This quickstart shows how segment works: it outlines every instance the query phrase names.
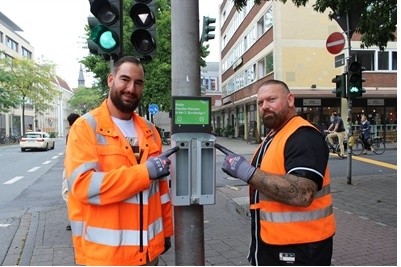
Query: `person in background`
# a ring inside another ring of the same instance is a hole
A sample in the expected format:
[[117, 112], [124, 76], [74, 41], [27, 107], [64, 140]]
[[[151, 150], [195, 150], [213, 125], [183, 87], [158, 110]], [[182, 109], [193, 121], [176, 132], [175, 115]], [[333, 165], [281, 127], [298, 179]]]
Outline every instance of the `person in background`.
[[335, 227], [332, 197], [330, 190], [330, 176], [328, 166], [329, 151], [324, 137], [319, 130], [295, 113], [294, 96], [284, 82], [277, 80], [269, 80], [262, 83], [257, 94], [257, 104], [265, 127], [271, 129], [255, 153], [250, 164], [243, 156], [237, 154], [218, 144], [214, 145], [226, 155], [223, 163], [222, 170], [231, 176], [242, 180], [250, 185], [251, 232], [251, 243], [248, 259], [252, 265], [321, 265], [331, 265]]
[[361, 139], [364, 145], [364, 149], [363, 154], [367, 154], [367, 150], [369, 150], [374, 151], [373, 147], [371, 147], [370, 141], [371, 135], [370, 128], [370, 124], [368, 120], [367, 119], [366, 115], [362, 114], [361, 117], [361, 128], [360, 126], [361, 134]]
[[161, 138], [154, 125], [134, 112], [140, 101], [143, 92], [144, 72], [142, 65], [135, 57], [125, 56], [114, 62], [114, 68], [107, 78], [109, 93], [108, 97], [99, 107], [80, 117], [71, 128], [68, 139], [65, 163], [68, 182], [68, 213], [72, 229], [72, 236], [76, 263], [82, 265], [157, 265], [159, 256], [170, 248], [171, 244], [170, 238], [173, 234], [172, 209], [170, 200], [168, 176], [170, 173], [169, 166], [171, 162], [168, 157], [177, 151], [177, 146], [162, 153]]
[[339, 142], [340, 150], [341, 155], [339, 156], [342, 158], [346, 158], [344, 145], [344, 141], [346, 134], [344, 123], [341, 117], [337, 115], [337, 113], [336, 112], [332, 112], [332, 120], [333, 118], [332, 124], [328, 127], [328, 131], [331, 132], [327, 135], [327, 139], [329, 143], [333, 148], [334, 145], [333, 138], [337, 138], [338, 142]]
[[[67, 204], [68, 198], [68, 186], [66, 177], [65, 172], [65, 167], [63, 171], [62, 191], [62, 196], [63, 198], [66, 202]], [[67, 116], [67, 120], [69, 124], [70, 129], [71, 127], [76, 120], [77, 119], [81, 116], [80, 115], [75, 113], [72, 113]], [[66, 227], [66, 230], [71, 230], [71, 227], [69, 223]], [[66, 143], [68, 140], [68, 134], [67, 132], [66, 139]]]

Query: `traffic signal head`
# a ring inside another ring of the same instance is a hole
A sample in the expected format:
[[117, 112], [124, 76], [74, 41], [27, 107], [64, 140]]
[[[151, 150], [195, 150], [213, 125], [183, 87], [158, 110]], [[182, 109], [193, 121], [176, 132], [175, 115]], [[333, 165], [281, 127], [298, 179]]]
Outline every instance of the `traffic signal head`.
[[122, 0], [90, 0], [90, 10], [94, 17], [88, 17], [88, 22], [90, 30], [90, 35], [88, 41], [88, 46], [90, 53], [95, 54], [102, 55], [106, 58], [111, 56], [115, 60], [119, 58], [122, 54], [122, 32], [123, 34], [122, 25]]
[[350, 64], [348, 71], [348, 93], [351, 98], [360, 97], [365, 91], [362, 86], [362, 84], [364, 81], [362, 77], [362, 73], [363, 69], [360, 63], [359, 63], [355, 61]]
[[207, 41], [215, 38], [215, 35], [210, 32], [216, 31], [215, 30], [215, 26], [209, 24], [215, 23], [217, 19], [204, 16], [203, 17], [203, 27], [201, 39], [201, 42], [207, 42]]
[[332, 82], [336, 84], [336, 88], [331, 92], [336, 94], [336, 97], [340, 97], [345, 98], [346, 96], [346, 74], [341, 74], [343, 75], [336, 75], [336, 77], [332, 79]]
[[130, 10], [130, 16], [132, 20], [134, 25], [134, 29], [130, 39], [134, 49], [134, 55], [143, 60], [150, 60], [156, 51], [156, 7], [155, 0], [134, 0], [132, 6]]

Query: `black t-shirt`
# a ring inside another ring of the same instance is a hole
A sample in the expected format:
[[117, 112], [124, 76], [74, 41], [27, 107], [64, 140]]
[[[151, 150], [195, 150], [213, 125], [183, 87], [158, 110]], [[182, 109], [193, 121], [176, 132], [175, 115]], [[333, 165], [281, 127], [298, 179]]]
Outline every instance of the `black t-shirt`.
[[[301, 127], [294, 132], [287, 140], [284, 150], [285, 168], [287, 173], [307, 178], [315, 182], [318, 186], [318, 190], [322, 189], [323, 179], [327, 165], [329, 156], [329, 151], [323, 135], [317, 130], [311, 127]], [[260, 238], [259, 212], [251, 209], [252, 233], [257, 232], [257, 241], [254, 234], [252, 234], [252, 240], [250, 248], [249, 259], [252, 265], [255, 265], [255, 252], [256, 252], [259, 264], [267, 259], [264, 257], [269, 257], [267, 251], [268, 247], [276, 247], [265, 244]], [[250, 201], [251, 204], [258, 202], [259, 193], [256, 191], [252, 193]], [[254, 162], [255, 166], [258, 164]]]

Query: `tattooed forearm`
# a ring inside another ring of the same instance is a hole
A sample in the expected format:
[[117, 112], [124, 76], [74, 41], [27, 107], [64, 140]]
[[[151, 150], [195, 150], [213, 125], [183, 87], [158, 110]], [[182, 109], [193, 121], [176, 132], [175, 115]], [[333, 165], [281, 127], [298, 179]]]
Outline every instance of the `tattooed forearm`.
[[287, 174], [283, 176], [270, 174], [257, 169], [250, 181], [250, 184], [258, 190], [269, 198], [287, 205], [301, 206], [305, 207], [310, 205], [317, 190], [317, 186], [316, 183], [306, 178], [295, 176], [296, 175]]

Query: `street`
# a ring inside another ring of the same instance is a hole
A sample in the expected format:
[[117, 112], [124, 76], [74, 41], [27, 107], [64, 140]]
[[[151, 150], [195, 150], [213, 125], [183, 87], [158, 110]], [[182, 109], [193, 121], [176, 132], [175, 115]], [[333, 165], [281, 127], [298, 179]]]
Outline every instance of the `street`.
[[[64, 145], [64, 139], [57, 139], [56, 149], [45, 152], [21, 153], [18, 145], [0, 146], [0, 157], [4, 167], [0, 179], [0, 235], [2, 239], [0, 246], [0, 265], [74, 265], [70, 236], [70, 232], [66, 231], [67, 220], [64, 202], [61, 198], [61, 179]], [[381, 156], [370, 154], [361, 158], [353, 157], [352, 168], [352, 185], [346, 185], [347, 160], [342, 160], [331, 154], [329, 162], [332, 178], [332, 188], [337, 224], [337, 231], [334, 242], [333, 265], [396, 265], [396, 234], [397, 230], [396, 195], [396, 169], [390, 167], [396, 164], [396, 150], [394, 146]], [[247, 265], [246, 257], [249, 240], [249, 221], [246, 216], [247, 204], [247, 186], [241, 181], [229, 177], [221, 171], [223, 155], [217, 151], [216, 186], [216, 204], [204, 206], [205, 253], [206, 265]], [[216, 138], [218, 142], [242, 154], [249, 160], [258, 144], [248, 144], [244, 141]], [[161, 257], [160, 265], [174, 265], [174, 243], [172, 248]], [[24, 176], [12, 183], [6, 182], [20, 176]], [[361, 161], [369, 158], [369, 162]], [[378, 258], [379, 253], [382, 257]]]

